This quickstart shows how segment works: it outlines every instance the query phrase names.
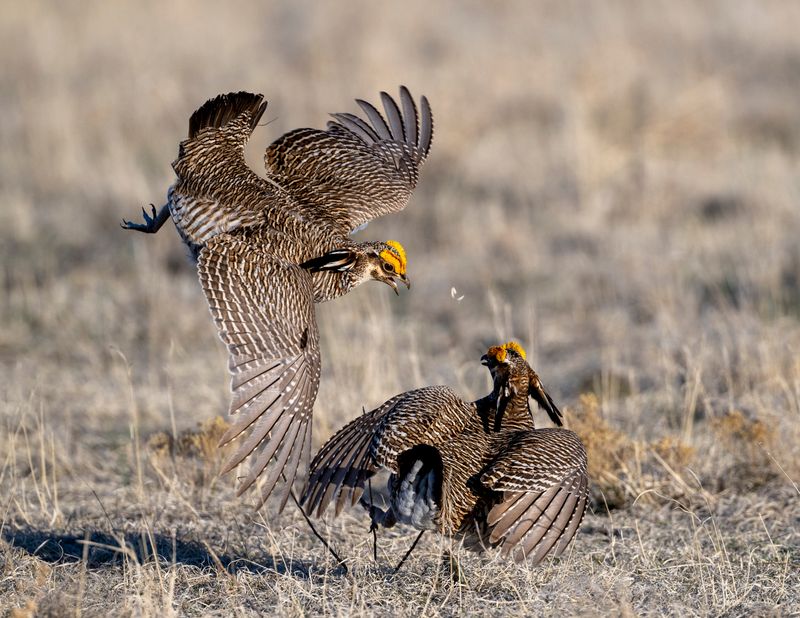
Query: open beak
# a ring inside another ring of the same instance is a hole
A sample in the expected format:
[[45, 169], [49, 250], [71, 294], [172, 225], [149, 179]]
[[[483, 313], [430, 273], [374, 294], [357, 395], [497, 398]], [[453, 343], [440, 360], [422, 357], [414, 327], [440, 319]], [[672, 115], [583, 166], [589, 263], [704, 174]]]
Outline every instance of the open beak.
[[[392, 288], [399, 297], [399, 292], [397, 284], [394, 278], [388, 278], [383, 281]], [[410, 289], [411, 285], [409, 280], [406, 275], [396, 275], [405, 285], [407, 289]]]
[[487, 366], [489, 365], [489, 359], [488, 355], [485, 354], [481, 356], [480, 361], [482, 365]]

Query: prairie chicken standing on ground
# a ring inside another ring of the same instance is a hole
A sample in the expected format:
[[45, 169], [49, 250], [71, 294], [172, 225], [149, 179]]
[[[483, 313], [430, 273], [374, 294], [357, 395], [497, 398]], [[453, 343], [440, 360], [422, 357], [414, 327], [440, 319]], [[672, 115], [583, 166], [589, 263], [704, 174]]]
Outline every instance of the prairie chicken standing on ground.
[[199, 278], [221, 338], [229, 350], [232, 396], [229, 414], [234, 416], [230, 430], [223, 436], [222, 445], [242, 435], [241, 445], [222, 467], [225, 473], [252, 455], [250, 471], [238, 489], [241, 494], [275, 461], [262, 487], [261, 504], [269, 497], [283, 472], [287, 482], [282, 496], [281, 510], [286, 502], [301, 459], [308, 460], [311, 442], [311, 417], [320, 379], [320, 348], [313, 303], [336, 298], [371, 278], [386, 283], [397, 293], [396, 277], [408, 287], [405, 249], [396, 241], [358, 243], [350, 237], [351, 232], [380, 215], [403, 210], [417, 182], [421, 166], [429, 152], [433, 131], [432, 115], [426, 97], [421, 98], [419, 110], [406, 87], [400, 87], [399, 106], [387, 93], [380, 94], [387, 119], [369, 103], [357, 101], [368, 121], [349, 113], [335, 114], [326, 131], [304, 128], [289, 132], [268, 146], [265, 157], [267, 179], [259, 177], [245, 164], [244, 147], [268, 105], [261, 95], [242, 92], [217, 96], [191, 115], [188, 140], [181, 141], [178, 158], [172, 163], [178, 179], [169, 189], [167, 204], [139, 225], [123, 220], [123, 228], [155, 233], [170, 216], [198, 263]]
[[[492, 393], [472, 403], [466, 402], [446, 386], [428, 387], [400, 394], [351, 422], [324, 445], [312, 462], [309, 480], [302, 499], [307, 512], [321, 516], [333, 501], [337, 516], [345, 504], [355, 504], [359, 499], [370, 511], [373, 526], [391, 527], [398, 522], [463, 538], [466, 545], [476, 550], [496, 546], [519, 562], [527, 557], [537, 564], [553, 549], [556, 556], [562, 553], [576, 533], [585, 512], [588, 486], [586, 451], [576, 434], [563, 428], [535, 429], [527, 397], [535, 399], [559, 427], [562, 415], [525, 359], [525, 351], [515, 342], [490, 348], [481, 360], [490, 370], [495, 384]], [[389, 469], [389, 504], [386, 512], [371, 504], [365, 489], [368, 480], [381, 469]]]

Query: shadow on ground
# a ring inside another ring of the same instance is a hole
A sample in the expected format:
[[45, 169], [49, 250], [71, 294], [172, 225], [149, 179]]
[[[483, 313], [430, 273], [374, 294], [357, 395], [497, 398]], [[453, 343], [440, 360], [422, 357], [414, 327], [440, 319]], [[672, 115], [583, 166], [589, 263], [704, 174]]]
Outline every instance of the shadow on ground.
[[160, 534], [135, 533], [131, 532], [115, 534], [88, 530], [82, 535], [59, 534], [53, 531], [26, 528], [20, 529], [5, 528], [0, 537], [12, 547], [20, 549], [44, 561], [52, 563], [63, 563], [78, 562], [86, 558], [87, 568], [98, 569], [123, 563], [125, 559], [134, 560], [141, 564], [152, 560], [156, 555], [159, 561], [203, 568], [222, 569], [229, 573], [244, 571], [263, 573], [272, 571], [281, 574], [291, 573], [294, 577], [307, 578], [314, 563], [303, 561], [285, 561], [270, 555], [259, 556], [256, 560], [217, 554], [205, 544]]

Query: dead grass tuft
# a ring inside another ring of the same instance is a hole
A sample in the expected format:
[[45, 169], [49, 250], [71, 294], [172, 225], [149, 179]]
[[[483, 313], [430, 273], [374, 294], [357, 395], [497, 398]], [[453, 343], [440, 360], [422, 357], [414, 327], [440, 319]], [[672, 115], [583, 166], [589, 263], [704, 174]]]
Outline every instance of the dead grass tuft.
[[174, 478], [191, 481], [194, 485], [203, 488], [208, 487], [217, 477], [222, 463], [233, 448], [232, 444], [219, 447], [220, 440], [229, 426], [224, 417], [217, 416], [199, 423], [196, 428], [183, 430], [175, 436], [170, 432], [163, 431], [152, 434], [146, 441], [149, 462], [158, 475], [163, 479], [167, 470]]
[[9, 618], [34, 618], [40, 615], [36, 601], [31, 599], [27, 601], [24, 607], [12, 608], [9, 614]]
[[683, 470], [692, 463], [696, 449], [674, 436], [663, 436], [650, 443], [633, 439], [628, 435], [611, 427], [603, 415], [598, 397], [592, 393], [580, 395], [577, 408], [568, 412], [569, 427], [579, 435], [587, 450], [589, 473], [591, 481], [590, 490], [593, 502], [597, 507], [615, 509], [626, 507], [636, 501], [651, 503], [685, 498], [696, 491], [683, 475]]
[[650, 444], [650, 447], [656, 456], [662, 460], [673, 469], [680, 469], [687, 466], [693, 461], [696, 451], [694, 447], [683, 442], [675, 436], [665, 436]]
[[228, 423], [221, 415], [199, 423], [197, 428], [183, 430], [176, 437], [171, 433], [162, 431], [152, 434], [148, 439], [146, 445], [154, 457], [169, 457], [196, 458], [211, 462], [219, 460], [224, 449], [219, 449], [219, 443], [222, 437], [229, 427]]
[[769, 453], [774, 450], [778, 438], [775, 428], [758, 419], [752, 418], [740, 410], [734, 410], [711, 420], [711, 427], [722, 449], [733, 461], [722, 470], [717, 479], [718, 490], [729, 489], [740, 491], [751, 491], [770, 482], [779, 475], [773, 464]]
[[568, 410], [569, 428], [577, 433], [586, 447], [593, 500], [597, 504], [605, 503], [610, 508], [621, 508], [636, 496], [630, 496], [626, 488], [627, 484], [625, 480], [629, 470], [628, 463], [635, 452], [635, 445], [631, 439], [623, 433], [612, 428], [602, 416], [599, 400], [595, 394], [589, 393], [580, 396], [577, 408]]

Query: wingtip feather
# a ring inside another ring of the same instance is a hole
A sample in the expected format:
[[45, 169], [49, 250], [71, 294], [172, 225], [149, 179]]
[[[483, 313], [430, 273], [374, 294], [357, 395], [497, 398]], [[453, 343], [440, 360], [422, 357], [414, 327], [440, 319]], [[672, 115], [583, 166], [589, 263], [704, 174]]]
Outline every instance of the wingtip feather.
[[423, 95], [420, 101], [420, 121], [419, 140], [418, 144], [419, 148], [425, 157], [428, 155], [433, 137], [433, 119], [431, 109], [427, 97]]
[[374, 129], [382, 140], [391, 140], [392, 136], [388, 126], [379, 111], [370, 103], [361, 99], [356, 99], [356, 102], [369, 119]]
[[189, 135], [190, 139], [194, 138], [203, 129], [211, 127], [216, 128], [222, 128], [233, 119], [245, 113], [250, 113], [249, 127], [251, 131], [255, 128], [267, 107], [267, 103], [262, 95], [241, 91], [234, 93], [222, 94], [209, 100], [194, 112], [190, 118]]
[[395, 141], [402, 142], [406, 141], [403, 121], [401, 112], [393, 98], [387, 93], [382, 91], [380, 95], [392, 137]]

